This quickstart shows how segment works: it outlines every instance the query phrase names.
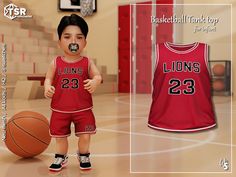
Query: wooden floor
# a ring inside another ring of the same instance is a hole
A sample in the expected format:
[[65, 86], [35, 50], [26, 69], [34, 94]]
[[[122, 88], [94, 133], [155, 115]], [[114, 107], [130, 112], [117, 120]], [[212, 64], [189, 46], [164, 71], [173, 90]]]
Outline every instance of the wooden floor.
[[[235, 131], [236, 127], [234, 119], [236, 108], [236, 102], [232, 102], [232, 113], [234, 124], [231, 121], [231, 101], [230, 97], [214, 97], [215, 107], [217, 118], [218, 127], [215, 129], [198, 133], [170, 133], [153, 130], [147, 127], [147, 117], [151, 100], [151, 95], [137, 95], [132, 97], [132, 106], [130, 106], [130, 96], [127, 94], [108, 94], [104, 95], [94, 95], [94, 111], [96, 118], [98, 130], [96, 135], [92, 137], [91, 149], [93, 170], [89, 172], [81, 172], [75, 155], [77, 148], [77, 139], [73, 134], [69, 139], [69, 165], [59, 173], [52, 173], [48, 171], [48, 167], [53, 160], [55, 142], [52, 141], [47, 150], [40, 155], [32, 159], [22, 159], [8, 151], [2, 141], [0, 144], [0, 177], [45, 177], [49, 176], [70, 177], [78, 177], [82, 176], [91, 177], [150, 177], [159, 176], [172, 177], [179, 176], [183, 177], [208, 176], [218, 176], [223, 177], [236, 175], [236, 160], [236, 150]], [[50, 112], [49, 108], [50, 100], [43, 99], [26, 101], [9, 99], [7, 108], [8, 112], [8, 118], [18, 111], [27, 110], [31, 110], [39, 112], [50, 118]], [[225, 169], [219, 164], [222, 159], [228, 160], [230, 167], [228, 171], [223, 170]], [[231, 124], [232, 126], [233, 141], [231, 147]], [[232, 165], [231, 161], [235, 162]]]

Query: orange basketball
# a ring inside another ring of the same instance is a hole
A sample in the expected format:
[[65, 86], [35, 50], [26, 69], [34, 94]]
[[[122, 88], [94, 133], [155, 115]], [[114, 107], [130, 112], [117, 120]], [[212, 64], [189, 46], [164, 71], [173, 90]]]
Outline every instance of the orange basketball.
[[225, 66], [222, 64], [215, 64], [212, 69], [213, 70], [213, 74], [216, 76], [224, 76], [225, 72]]
[[49, 134], [49, 123], [46, 117], [39, 113], [30, 111], [23, 111], [16, 114], [11, 118], [9, 120], [7, 123], [6, 134], [6, 138], [5, 143], [8, 149], [15, 154], [22, 157], [32, 157], [37, 155], [43, 152], [48, 146], [51, 140], [51, 138]]
[[224, 80], [222, 79], [217, 79], [213, 81], [213, 90], [216, 91], [223, 91], [225, 88]]

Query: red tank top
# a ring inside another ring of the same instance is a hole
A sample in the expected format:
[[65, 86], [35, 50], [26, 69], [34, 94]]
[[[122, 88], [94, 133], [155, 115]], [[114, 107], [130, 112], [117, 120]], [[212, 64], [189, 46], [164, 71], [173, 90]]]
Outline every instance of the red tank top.
[[157, 46], [157, 63], [154, 75], [153, 84], [152, 104], [150, 110], [148, 124], [149, 127], [167, 131], [179, 131], [181, 132], [196, 131], [210, 128], [216, 125], [212, 102], [211, 99], [211, 80], [208, 68], [208, 46], [205, 44], [196, 42], [188, 45], [177, 45], [169, 43], [162, 43]]
[[92, 103], [92, 99], [91, 95], [88, 91], [84, 89], [84, 85], [83, 81], [87, 79], [89, 79], [88, 69], [89, 65], [89, 61], [88, 58], [84, 57], [78, 61], [71, 63], [68, 62], [63, 59], [64, 58], [59, 56], [55, 60], [55, 66], [56, 68], [53, 83], [52, 85], [55, 87], [55, 92], [52, 98], [51, 107], [53, 111], [68, 113], [77, 112], [85, 110], [91, 109], [93, 105]]

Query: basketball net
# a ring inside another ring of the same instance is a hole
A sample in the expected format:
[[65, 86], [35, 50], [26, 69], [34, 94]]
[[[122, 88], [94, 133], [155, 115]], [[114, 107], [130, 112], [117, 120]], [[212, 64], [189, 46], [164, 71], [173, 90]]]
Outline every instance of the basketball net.
[[91, 16], [93, 13], [93, 0], [80, 0], [81, 11], [80, 11], [82, 16], [85, 16], [83, 17], [87, 16]]

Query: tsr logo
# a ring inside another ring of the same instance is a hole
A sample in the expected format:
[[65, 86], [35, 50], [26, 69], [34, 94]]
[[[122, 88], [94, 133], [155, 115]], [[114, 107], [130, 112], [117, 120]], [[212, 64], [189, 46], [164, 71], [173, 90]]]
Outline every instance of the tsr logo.
[[25, 8], [21, 8], [17, 6], [16, 5], [11, 3], [11, 4], [8, 5], [4, 7], [4, 16], [12, 20], [18, 17], [19, 18], [30, 18], [33, 16], [29, 15], [26, 15], [27, 10]]

